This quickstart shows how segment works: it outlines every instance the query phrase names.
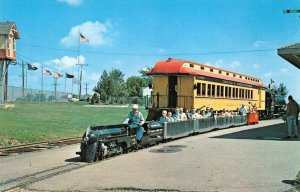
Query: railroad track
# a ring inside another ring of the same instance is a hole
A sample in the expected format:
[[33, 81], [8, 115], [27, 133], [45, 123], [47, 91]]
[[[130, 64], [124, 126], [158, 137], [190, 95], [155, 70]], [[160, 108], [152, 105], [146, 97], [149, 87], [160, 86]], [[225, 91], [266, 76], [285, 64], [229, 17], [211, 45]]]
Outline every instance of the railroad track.
[[19, 145], [6, 147], [1, 147], [0, 150], [0, 157], [2, 156], [6, 156], [18, 154], [22, 153], [29, 152], [39, 151], [45, 149], [49, 149], [62, 146], [79, 143], [81, 141], [81, 137], [72, 137], [74, 138], [69, 138], [58, 140], [52, 141], [38, 142], [26, 144]]

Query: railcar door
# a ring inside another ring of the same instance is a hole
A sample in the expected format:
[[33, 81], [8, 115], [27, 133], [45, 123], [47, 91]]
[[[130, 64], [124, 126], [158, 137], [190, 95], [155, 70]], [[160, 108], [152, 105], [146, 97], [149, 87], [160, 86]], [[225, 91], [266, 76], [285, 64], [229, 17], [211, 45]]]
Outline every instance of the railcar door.
[[171, 107], [177, 107], [177, 95], [178, 97], [177, 92], [177, 77], [175, 76], [169, 76], [168, 80], [169, 88], [168, 102], [168, 106]]

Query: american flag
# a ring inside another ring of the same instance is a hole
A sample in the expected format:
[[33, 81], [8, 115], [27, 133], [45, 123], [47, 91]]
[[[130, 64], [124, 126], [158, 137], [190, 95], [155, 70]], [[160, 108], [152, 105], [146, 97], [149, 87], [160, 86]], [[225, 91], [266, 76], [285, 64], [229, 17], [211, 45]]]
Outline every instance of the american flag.
[[63, 77], [63, 75], [57, 72], [56, 71], [53, 75], [53, 77], [58, 78]]
[[43, 69], [43, 74], [48, 75], [52, 75], [52, 74], [49, 70]]
[[85, 37], [79, 32], [80, 36], [80, 41], [83, 42], [87, 42], [88, 44], [89, 40], [89, 39]]

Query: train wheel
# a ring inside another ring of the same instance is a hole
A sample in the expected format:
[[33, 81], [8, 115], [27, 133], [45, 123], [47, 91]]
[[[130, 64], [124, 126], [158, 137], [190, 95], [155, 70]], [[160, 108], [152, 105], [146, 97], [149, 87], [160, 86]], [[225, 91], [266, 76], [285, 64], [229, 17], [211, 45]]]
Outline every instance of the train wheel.
[[93, 144], [87, 146], [85, 152], [85, 161], [90, 163], [91, 162], [95, 161], [97, 159], [96, 155], [97, 151], [97, 143], [93, 143]]
[[128, 149], [126, 143], [123, 143], [121, 147], [122, 147], [123, 154], [124, 153], [128, 153]]

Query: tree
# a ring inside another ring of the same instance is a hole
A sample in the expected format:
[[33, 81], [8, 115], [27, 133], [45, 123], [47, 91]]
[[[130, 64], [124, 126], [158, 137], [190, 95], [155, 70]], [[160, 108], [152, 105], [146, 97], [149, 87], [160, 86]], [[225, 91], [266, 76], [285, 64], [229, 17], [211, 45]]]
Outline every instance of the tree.
[[142, 95], [142, 88], [146, 86], [147, 86], [146, 80], [144, 78], [136, 76], [132, 76], [128, 78], [126, 82], [127, 87], [127, 91], [129, 95], [129, 96], [133, 97], [138, 96], [136, 97], [141, 97]]
[[144, 68], [146, 69], [140, 69], [138, 72], [140, 73], [141, 79], [142, 77], [145, 81], [147, 87], [150, 83], [151, 85], [153, 81], [153, 77], [151, 76], [149, 76], [145, 73], [150, 70], [152, 69], [149, 67]]
[[125, 85], [124, 76], [123, 72], [117, 69], [112, 69], [108, 74], [106, 70], [104, 70], [104, 71], [100, 77], [100, 78], [95, 88], [93, 89], [94, 91], [99, 93], [100, 95], [100, 99], [104, 101], [104, 102], [108, 100], [108, 101], [112, 101], [115, 97], [125, 96], [126, 92]]
[[282, 83], [281, 82], [277, 88], [277, 93], [285, 98], [287, 95], [289, 91], [288, 89], [287, 91], [287, 87]]

